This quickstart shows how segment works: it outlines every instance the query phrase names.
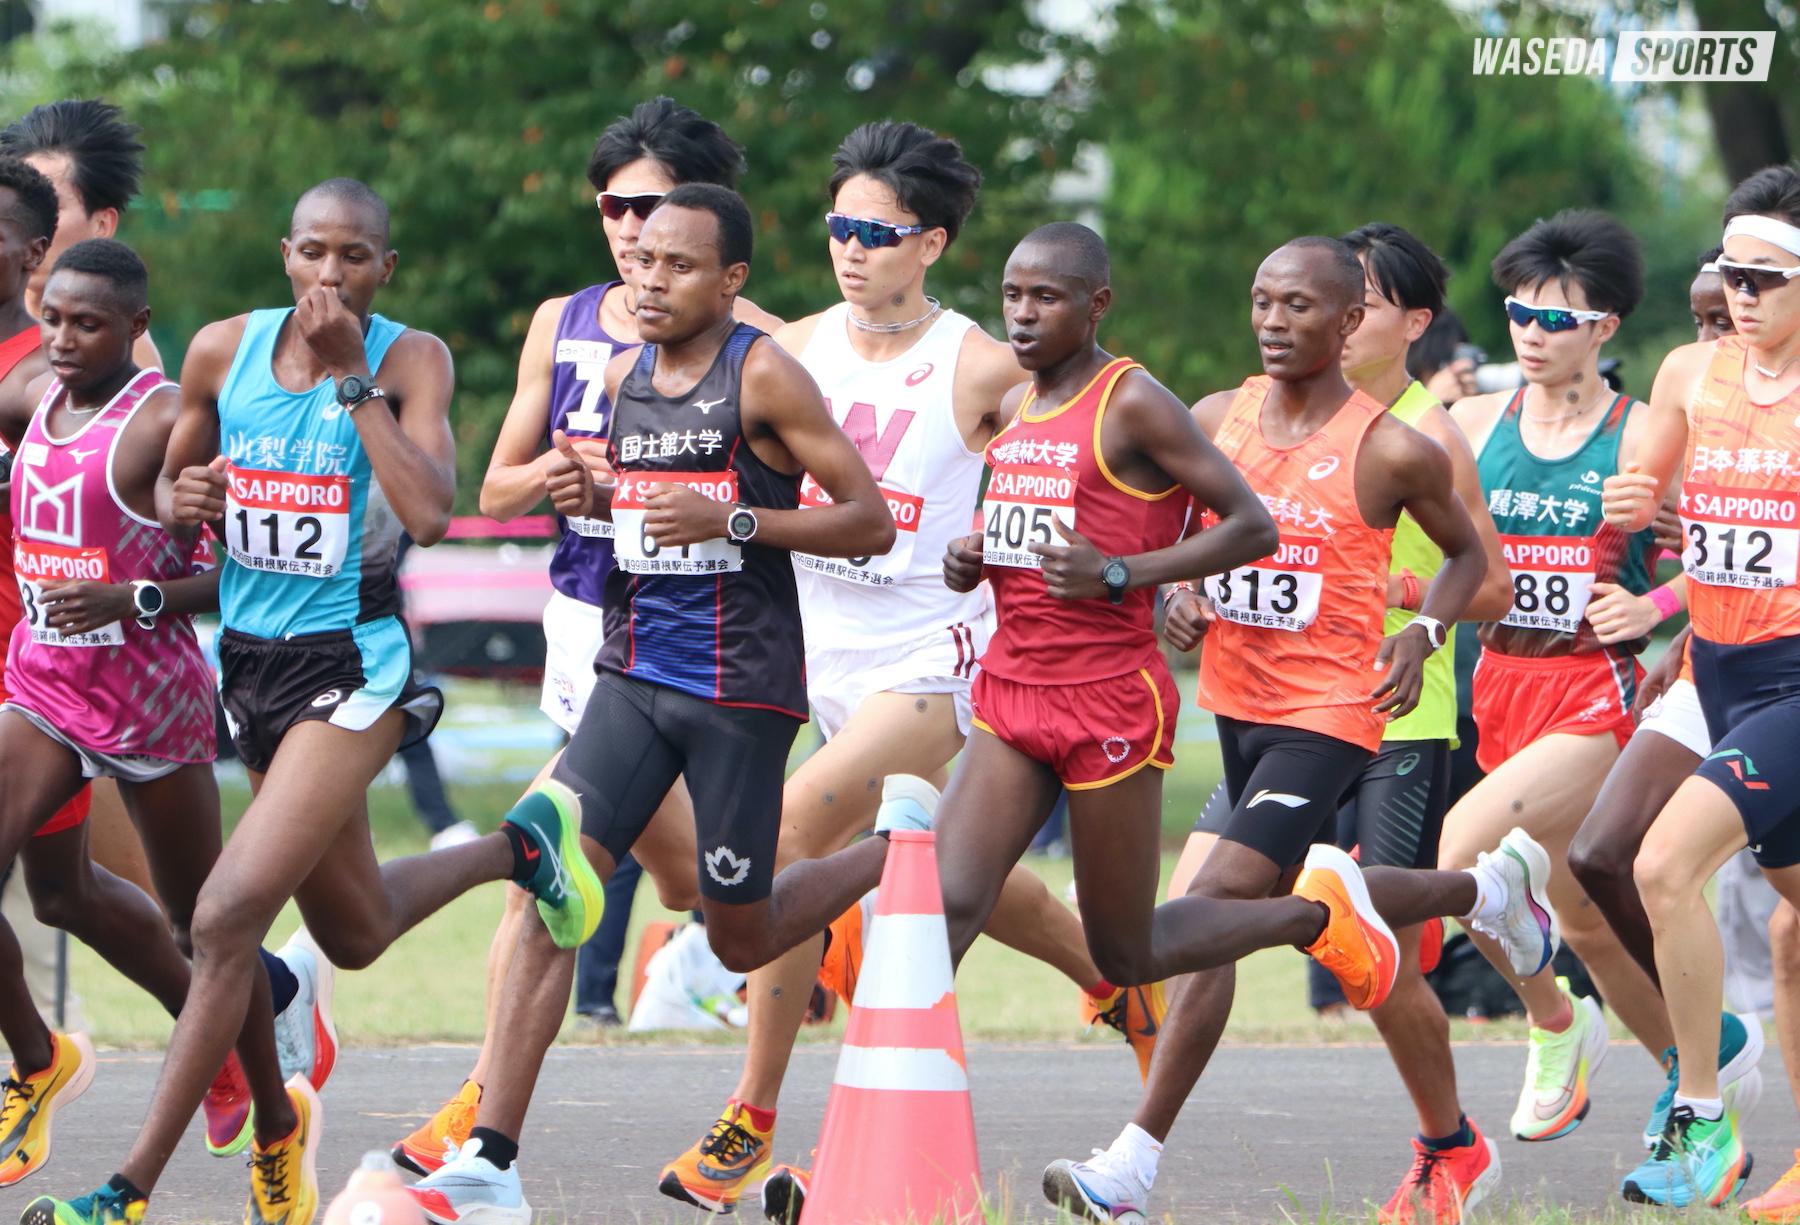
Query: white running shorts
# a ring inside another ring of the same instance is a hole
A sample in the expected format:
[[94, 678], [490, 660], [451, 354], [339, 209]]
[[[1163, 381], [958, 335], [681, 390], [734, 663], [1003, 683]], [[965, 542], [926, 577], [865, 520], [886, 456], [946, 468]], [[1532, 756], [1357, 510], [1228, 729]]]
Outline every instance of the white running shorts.
[[945, 693], [954, 694], [959, 731], [966, 737], [971, 729], [971, 708], [968, 695], [979, 655], [985, 650], [991, 630], [984, 621], [949, 626], [906, 644], [872, 649], [843, 649], [808, 651], [806, 658], [808, 695], [815, 719], [827, 741], [844, 727], [858, 706], [871, 694], [882, 692], [926, 694]]
[[576, 730], [596, 679], [594, 662], [604, 637], [602, 609], [553, 591], [543, 615], [546, 649], [544, 676], [540, 709], [570, 736]]
[[1711, 753], [1712, 745], [1708, 727], [1693, 682], [1678, 678], [1646, 711], [1636, 731], [1654, 731], [1682, 745], [1703, 759]]

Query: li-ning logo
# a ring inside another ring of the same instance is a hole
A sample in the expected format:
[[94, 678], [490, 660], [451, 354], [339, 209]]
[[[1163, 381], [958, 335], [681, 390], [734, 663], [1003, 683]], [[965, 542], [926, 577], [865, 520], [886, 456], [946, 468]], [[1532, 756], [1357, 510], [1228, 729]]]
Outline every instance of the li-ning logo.
[[909, 387], [914, 387], [926, 380], [934, 371], [933, 363], [926, 363], [906, 377], [905, 384]]
[[1290, 808], [1297, 808], [1305, 805], [1310, 802], [1307, 798], [1285, 793], [1278, 793], [1263, 789], [1255, 795], [1246, 807], [1254, 807], [1265, 802], [1274, 802]]
[[[746, 878], [752, 862], [749, 858], [739, 859], [728, 847], [720, 846], [715, 851], [706, 853], [704, 859], [708, 873], [719, 885], [730, 886], [741, 884]], [[722, 874], [721, 868], [732, 870], [729, 876]]]
[[1124, 760], [1130, 750], [1129, 742], [1123, 738], [1116, 736], [1111, 736], [1102, 741], [1101, 746], [1109, 761], [1116, 764]]
[[1323, 480], [1336, 472], [1340, 465], [1340, 458], [1334, 455], [1315, 463], [1307, 472], [1308, 479], [1315, 481]]
[[700, 400], [696, 400], [692, 406], [699, 409], [703, 414], [709, 414], [711, 409], [721, 404], [725, 401], [725, 397], [721, 397], [710, 401]]

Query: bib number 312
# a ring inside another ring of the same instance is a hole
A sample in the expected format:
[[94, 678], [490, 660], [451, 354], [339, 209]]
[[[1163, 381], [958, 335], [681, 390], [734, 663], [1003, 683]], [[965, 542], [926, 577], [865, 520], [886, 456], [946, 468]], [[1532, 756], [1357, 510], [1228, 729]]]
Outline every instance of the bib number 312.
[[1685, 544], [1682, 561], [1685, 572], [1694, 580], [1712, 585], [1757, 589], [1768, 589], [1795, 585], [1800, 553], [1800, 500], [1788, 495], [1690, 485], [1683, 488], [1680, 511]]

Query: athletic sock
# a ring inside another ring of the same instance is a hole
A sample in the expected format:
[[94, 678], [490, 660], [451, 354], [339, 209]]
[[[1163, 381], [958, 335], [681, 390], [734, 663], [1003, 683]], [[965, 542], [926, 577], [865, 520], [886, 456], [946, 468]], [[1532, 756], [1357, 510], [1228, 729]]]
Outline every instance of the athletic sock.
[[1575, 1020], [1574, 1002], [1565, 996], [1562, 1007], [1558, 1013], [1540, 1024], [1534, 1022], [1534, 1027], [1549, 1033], [1558, 1034], [1565, 1033]]
[[503, 1170], [509, 1169], [518, 1156], [518, 1143], [493, 1129], [477, 1126], [471, 1129], [469, 1139], [480, 1141], [480, 1156], [498, 1169]]
[[768, 1109], [758, 1108], [740, 1101], [738, 1102], [756, 1130], [763, 1133], [767, 1133], [773, 1130], [777, 1113], [776, 1109]]
[[1673, 1106], [1688, 1106], [1699, 1120], [1716, 1121], [1723, 1117], [1724, 1109], [1722, 1098], [1704, 1099], [1693, 1099], [1677, 1093], [1673, 1099]]
[[148, 1196], [140, 1190], [121, 1173], [115, 1173], [108, 1181], [107, 1186], [127, 1201], [147, 1201]]
[[1116, 993], [1118, 989], [1103, 978], [1093, 986], [1084, 989], [1085, 994], [1098, 1002], [1109, 998]]
[[1127, 1124], [1111, 1147], [1111, 1152], [1124, 1158], [1147, 1190], [1151, 1188], [1156, 1177], [1158, 1161], [1163, 1147], [1146, 1132], [1135, 1124]]
[[506, 836], [512, 851], [513, 861], [511, 880], [515, 883], [521, 884], [531, 878], [535, 871], [535, 864], [529, 854], [529, 850], [533, 845], [522, 828], [508, 821], [503, 820], [499, 827], [500, 832]]
[[299, 983], [297, 977], [283, 959], [262, 947], [259, 951], [270, 982], [272, 997], [273, 1011], [277, 1016], [288, 1007], [299, 993]]
[[1495, 874], [1479, 863], [1476, 867], [1463, 870], [1474, 879], [1477, 890], [1476, 906], [1466, 915], [1457, 917], [1465, 925], [1496, 922], [1503, 916], [1507, 893], [1503, 883], [1495, 878]]
[[1474, 1145], [1474, 1133], [1465, 1116], [1459, 1119], [1459, 1128], [1449, 1135], [1441, 1138], [1427, 1138], [1422, 1133], [1419, 1137], [1420, 1142], [1428, 1151], [1437, 1152]]

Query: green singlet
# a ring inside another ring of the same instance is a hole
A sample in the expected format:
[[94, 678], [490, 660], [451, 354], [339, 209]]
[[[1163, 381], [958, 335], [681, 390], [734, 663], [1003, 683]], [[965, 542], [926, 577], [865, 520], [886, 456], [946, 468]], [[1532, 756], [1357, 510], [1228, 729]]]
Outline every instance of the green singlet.
[[[1384, 741], [1449, 740], [1454, 749], [1457, 712], [1456, 680], [1454, 671], [1456, 626], [1451, 625], [1447, 644], [1427, 658], [1419, 706], [1411, 713], [1388, 724], [1383, 736]], [[1425, 589], [1443, 565], [1443, 554], [1409, 515], [1402, 513], [1392, 536], [1390, 574], [1409, 569]], [[1426, 412], [1441, 403], [1415, 379], [1388, 411], [1396, 418], [1413, 427]], [[1413, 611], [1390, 607], [1386, 614], [1384, 631], [1388, 636], [1400, 632], [1417, 614]]]

